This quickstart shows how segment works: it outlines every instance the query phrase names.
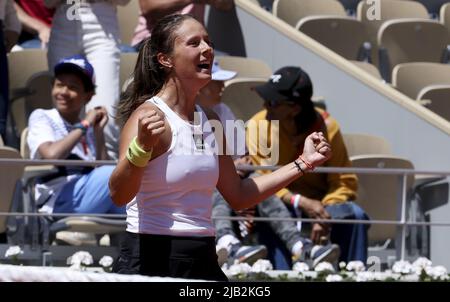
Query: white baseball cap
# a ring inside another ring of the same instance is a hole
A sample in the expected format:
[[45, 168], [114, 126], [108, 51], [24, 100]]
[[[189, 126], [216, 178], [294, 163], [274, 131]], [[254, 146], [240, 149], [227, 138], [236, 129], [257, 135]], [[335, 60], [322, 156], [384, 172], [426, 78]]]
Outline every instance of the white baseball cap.
[[221, 69], [218, 62], [215, 60], [214, 60], [211, 72], [212, 74], [211, 76], [212, 80], [220, 81], [224, 81], [229, 80], [233, 78], [237, 75], [237, 72], [228, 70]]

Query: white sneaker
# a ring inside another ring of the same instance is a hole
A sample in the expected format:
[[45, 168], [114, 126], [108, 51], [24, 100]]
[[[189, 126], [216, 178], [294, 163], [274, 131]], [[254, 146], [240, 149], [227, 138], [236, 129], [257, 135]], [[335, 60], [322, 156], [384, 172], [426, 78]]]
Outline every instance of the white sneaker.
[[318, 263], [323, 262], [328, 262], [332, 264], [337, 262], [339, 259], [340, 253], [340, 249], [338, 245], [336, 244], [329, 244], [325, 245], [316, 245], [312, 248], [311, 253], [311, 259], [313, 262], [313, 267], [316, 267]]
[[247, 263], [251, 265], [257, 261], [258, 259], [262, 259], [266, 258], [267, 254], [267, 248], [263, 245], [248, 245], [241, 246], [240, 244], [236, 244], [232, 246], [230, 253], [228, 261], [230, 265], [236, 263], [234, 262], [241, 263]]
[[221, 268], [223, 264], [227, 262], [229, 254], [231, 250], [232, 245], [240, 243], [240, 242], [235, 236], [230, 234], [227, 234], [219, 238], [216, 245], [216, 252], [218, 259], [218, 263]]
[[228, 259], [228, 252], [227, 248], [223, 247], [219, 248], [216, 251], [218, 259], [218, 263], [221, 268], [225, 262], [226, 263]]

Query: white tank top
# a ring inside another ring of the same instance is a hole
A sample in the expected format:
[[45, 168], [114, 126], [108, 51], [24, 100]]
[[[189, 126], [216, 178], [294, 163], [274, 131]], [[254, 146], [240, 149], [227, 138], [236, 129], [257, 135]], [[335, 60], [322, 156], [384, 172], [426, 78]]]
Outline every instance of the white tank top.
[[196, 112], [202, 121], [195, 125], [184, 120], [177, 114], [161, 99], [156, 96], [147, 101], [154, 104], [165, 114], [172, 131], [172, 140], [168, 151], [150, 161], [145, 169], [140, 188], [136, 197], [127, 204], [127, 231], [137, 233], [182, 236], [215, 236], [215, 230], [211, 220], [212, 202], [211, 197], [218, 180], [219, 171], [218, 156], [214, 149], [215, 139], [208, 119], [200, 107], [196, 105]]

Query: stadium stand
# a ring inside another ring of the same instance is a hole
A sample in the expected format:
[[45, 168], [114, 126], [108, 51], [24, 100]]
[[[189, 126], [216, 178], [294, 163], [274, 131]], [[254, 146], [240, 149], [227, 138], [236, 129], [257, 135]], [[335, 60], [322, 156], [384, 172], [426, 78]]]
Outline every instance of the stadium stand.
[[[398, 204], [399, 188], [398, 184], [399, 178], [397, 175], [385, 175], [359, 174], [358, 177], [359, 184], [358, 189], [358, 202], [366, 211], [372, 220], [399, 220]], [[386, 155], [360, 155], [351, 157], [352, 166], [359, 168], [386, 168], [409, 169], [415, 169], [410, 160], [398, 157]], [[396, 234], [396, 227], [393, 225], [378, 225], [372, 224], [369, 230], [369, 246], [379, 245], [384, 246], [390, 241], [394, 241]], [[414, 181], [414, 176], [410, 174], [407, 178], [407, 187], [406, 192], [410, 194]]]
[[344, 17], [338, 16], [334, 17], [326, 16], [310, 16], [300, 19], [296, 25], [296, 29], [297, 29], [334, 51], [349, 60], [355, 60], [371, 62], [371, 46], [365, 26], [362, 22], [349, 17]]
[[366, 155], [375, 155], [373, 154], [382, 155], [387, 155], [392, 154], [391, 146], [389, 142], [384, 138], [379, 136], [361, 133], [343, 133], [343, 137], [344, 141], [349, 157], [355, 156]]
[[221, 68], [228, 70], [232, 70], [237, 72], [237, 77], [241, 77], [243, 78], [250, 77], [268, 79], [272, 75], [272, 71], [270, 67], [263, 61], [258, 59], [245, 57], [231, 56], [218, 56], [217, 59]]
[[450, 85], [450, 65], [437, 63], [419, 62], [415, 62], [411, 63], [405, 63], [397, 65], [393, 70], [392, 75], [392, 83], [394, 87], [414, 100], [418, 99], [419, 93], [421, 90], [427, 86], [435, 84], [443, 84]]
[[378, 34], [378, 46], [380, 51], [379, 64], [380, 73], [386, 81], [390, 82], [392, 70], [398, 64], [410, 62], [426, 62], [447, 63], [449, 59], [448, 47], [450, 43], [450, 36], [447, 29], [441, 24], [437, 22], [429, 20], [411, 19], [403, 19], [401, 20], [390, 20], [385, 22], [380, 28]]
[[275, 0], [273, 4], [273, 9], [272, 11], [273, 15], [279, 18], [294, 27], [297, 25], [298, 21], [305, 17], [319, 15], [339, 16], [343, 17], [347, 16], [344, 7], [340, 3], [335, 0]]

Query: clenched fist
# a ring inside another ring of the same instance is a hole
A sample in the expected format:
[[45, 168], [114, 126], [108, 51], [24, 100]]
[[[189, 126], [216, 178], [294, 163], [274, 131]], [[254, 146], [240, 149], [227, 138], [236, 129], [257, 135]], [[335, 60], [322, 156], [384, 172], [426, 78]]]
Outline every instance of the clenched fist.
[[322, 132], [314, 132], [308, 136], [305, 140], [303, 154], [302, 153], [303, 158], [307, 161], [314, 167], [319, 166], [331, 157], [331, 147], [330, 145], [324, 136]]
[[138, 124], [138, 131], [137, 142], [142, 149], [146, 151], [150, 151], [158, 142], [161, 135], [165, 131], [164, 122], [164, 117], [162, 113], [159, 113], [154, 110], [150, 110], [139, 117]]

